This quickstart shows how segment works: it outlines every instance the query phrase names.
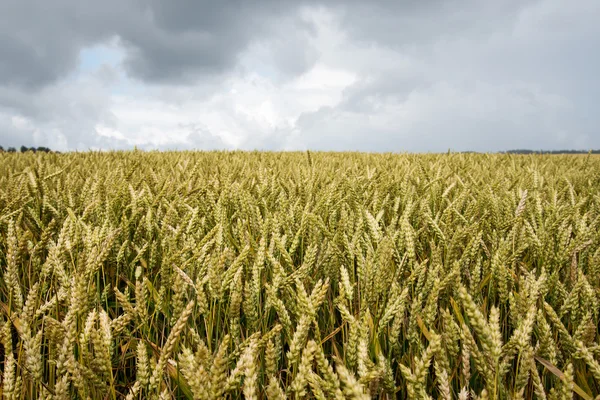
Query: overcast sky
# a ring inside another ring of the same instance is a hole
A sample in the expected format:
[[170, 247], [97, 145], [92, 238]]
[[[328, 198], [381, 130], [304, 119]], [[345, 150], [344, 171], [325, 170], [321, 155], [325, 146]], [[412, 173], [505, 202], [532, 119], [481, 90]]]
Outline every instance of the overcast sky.
[[248, 1], [38, 0], [0, 0], [0, 146], [46, 146], [58, 150], [119, 149], [217, 149], [407, 151], [494, 151], [521, 148], [543, 149], [600, 148], [600, 0], [440, 0], [304, 1], [282, 0]]

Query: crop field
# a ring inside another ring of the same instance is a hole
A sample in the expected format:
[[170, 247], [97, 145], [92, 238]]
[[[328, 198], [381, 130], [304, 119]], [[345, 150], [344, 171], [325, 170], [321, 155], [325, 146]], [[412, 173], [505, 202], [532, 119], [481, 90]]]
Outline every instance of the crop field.
[[0, 155], [0, 392], [5, 399], [278, 399], [293, 398], [340, 399], [598, 399], [600, 395], [600, 157], [593, 155], [423, 154], [208, 152], [133, 152]]

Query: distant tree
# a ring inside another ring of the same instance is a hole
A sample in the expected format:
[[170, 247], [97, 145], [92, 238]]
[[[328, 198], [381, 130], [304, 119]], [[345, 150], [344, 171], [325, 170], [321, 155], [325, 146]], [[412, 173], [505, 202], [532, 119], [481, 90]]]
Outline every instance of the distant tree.
[[[42, 146], [37, 147], [29, 147], [22, 145], [20, 148], [20, 152], [23, 153], [28, 152], [32, 152], [36, 153], [37, 152], [50, 153], [54, 153], [50, 148]], [[5, 150], [0, 146], [0, 151], [15, 152], [17, 150], [13, 147], [9, 147], [9, 148]]]
[[587, 153], [596, 154], [600, 154], [600, 150], [565, 150], [567, 149], [561, 150], [540, 150], [538, 151], [526, 149], [518, 149], [514, 150], [510, 150], [504, 153], [513, 154], [570, 154], [589, 154]]
[[1, 145], [0, 148], [0, 152], [4, 152], [4, 149]]

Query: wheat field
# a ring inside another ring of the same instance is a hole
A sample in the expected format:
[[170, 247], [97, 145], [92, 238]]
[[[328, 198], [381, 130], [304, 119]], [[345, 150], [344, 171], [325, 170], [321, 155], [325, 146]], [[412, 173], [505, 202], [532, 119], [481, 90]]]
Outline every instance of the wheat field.
[[215, 152], [128, 152], [49, 154], [0, 154], [0, 392], [5, 399], [208, 399], [231, 398], [262, 399], [306, 398], [327, 399], [544, 399], [600, 399], [600, 343], [598, 338], [600, 294], [600, 157], [594, 156], [455, 154], [416, 155], [406, 154]]

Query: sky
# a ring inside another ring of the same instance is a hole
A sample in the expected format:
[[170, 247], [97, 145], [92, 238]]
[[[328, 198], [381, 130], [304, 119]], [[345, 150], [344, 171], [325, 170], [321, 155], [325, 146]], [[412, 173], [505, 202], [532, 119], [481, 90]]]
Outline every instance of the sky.
[[139, 0], [1, 0], [0, 5], [0, 146], [45, 146], [58, 151], [115, 150], [127, 149], [160, 150], [307, 150], [396, 152], [499, 151], [514, 149], [600, 149], [600, 23], [600, 0], [368, 0], [262, 0], [180, 1]]

